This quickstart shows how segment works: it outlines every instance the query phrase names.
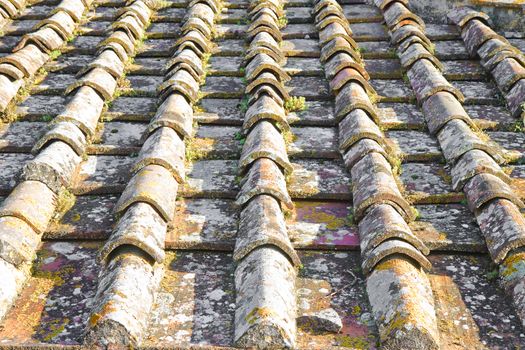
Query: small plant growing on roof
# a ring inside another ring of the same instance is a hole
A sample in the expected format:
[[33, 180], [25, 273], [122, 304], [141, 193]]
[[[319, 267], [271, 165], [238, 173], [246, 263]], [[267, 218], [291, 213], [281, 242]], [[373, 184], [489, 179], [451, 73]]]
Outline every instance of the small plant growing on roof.
[[245, 94], [239, 103], [238, 107], [241, 112], [244, 113], [248, 110], [249, 102], [249, 97], [246, 95]]
[[278, 25], [280, 29], [281, 29], [287, 26], [288, 22], [288, 19], [287, 18], [283, 16], [278, 19]]
[[240, 145], [244, 145], [244, 144], [246, 140], [245, 134], [244, 136], [241, 132], [236, 132], [234, 135], [234, 139], [238, 141]]
[[512, 131], [517, 132], [521, 132], [525, 131], [525, 126], [523, 124], [523, 120], [518, 120], [512, 125], [511, 130]]
[[49, 56], [51, 60], [55, 60], [56, 59], [62, 54], [60, 50], [54, 50], [50, 52]]
[[301, 96], [292, 96], [292, 97], [285, 101], [284, 107], [287, 113], [294, 112], [298, 112], [303, 111], [307, 109], [305, 97]]

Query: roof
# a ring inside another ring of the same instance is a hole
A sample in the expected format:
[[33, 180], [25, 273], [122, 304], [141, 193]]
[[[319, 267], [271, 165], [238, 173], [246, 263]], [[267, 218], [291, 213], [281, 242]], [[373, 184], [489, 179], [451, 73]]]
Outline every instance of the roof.
[[122, 1], [48, 0], [25, 3], [6, 0], [0, 3], [4, 24], [0, 44], [0, 194], [3, 200], [0, 209], [0, 346], [4, 348], [227, 348], [482, 349], [518, 348], [525, 345], [524, 268], [525, 219], [523, 215], [525, 134], [523, 125], [525, 93], [525, 40], [523, 33], [495, 31], [491, 16], [468, 7], [449, 10], [447, 22], [431, 23], [405, 1], [267, 0]]

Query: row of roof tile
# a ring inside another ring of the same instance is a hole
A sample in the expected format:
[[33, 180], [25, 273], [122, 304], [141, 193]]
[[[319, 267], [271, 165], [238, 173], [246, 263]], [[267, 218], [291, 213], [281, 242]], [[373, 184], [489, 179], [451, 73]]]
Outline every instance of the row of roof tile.
[[[133, 174], [115, 207], [116, 216], [120, 217], [111, 236], [101, 251], [100, 256], [103, 267], [86, 338], [86, 343], [96, 347], [131, 345], [135, 346], [141, 343], [163, 273], [165, 253], [164, 246], [168, 223], [172, 222], [179, 183], [184, 182], [185, 142], [190, 136], [193, 119], [192, 105], [198, 98], [200, 85], [204, 78], [203, 68], [211, 51], [215, 18], [220, 9], [220, 3], [211, 0], [205, 1], [196, 0], [190, 3], [181, 30], [181, 36], [175, 45], [175, 51], [165, 70], [164, 82], [159, 85], [158, 92], [160, 107], [143, 135], [144, 142], [132, 170]], [[149, 12], [146, 24], [153, 13]], [[133, 4], [143, 3], [139, 0]]]
[[283, 2], [276, 0], [251, 1], [248, 10], [250, 21], [246, 35], [249, 44], [244, 57], [244, 74], [246, 81], [247, 108], [243, 125], [243, 132], [246, 136], [239, 162], [239, 173], [243, 177], [236, 204], [241, 207], [239, 223], [233, 257], [238, 262], [234, 273], [236, 294], [235, 329], [234, 338], [237, 346], [263, 348], [290, 348], [296, 345], [296, 269], [301, 263], [289, 239], [283, 211], [292, 209], [293, 205], [287, 189], [285, 176], [290, 175], [293, 169], [289, 161], [283, 132], [290, 132], [284, 105], [290, 97], [284, 84], [290, 79], [281, 66], [285, 58], [281, 48], [282, 37], [280, 21], [284, 19]]
[[[430, 131], [436, 135], [444, 156], [451, 169], [452, 180], [455, 191], [463, 190], [466, 196], [469, 208], [475, 215], [480, 228], [485, 238], [489, 252], [496, 263], [505, 265], [504, 259], [518, 259], [525, 236], [525, 221], [518, 210], [524, 206], [510, 186], [511, 180], [498, 165], [505, 161], [505, 155], [496, 147], [477, 133], [477, 129], [462, 105], [464, 96], [443, 77], [439, 61], [432, 55], [432, 47], [427, 45], [430, 41], [426, 37], [418, 21], [411, 20], [404, 26], [403, 35], [396, 34], [403, 29], [389, 28], [393, 42], [397, 45], [397, 53], [403, 62], [412, 62], [407, 67], [407, 76], [416, 93], [416, 97], [422, 109]], [[479, 50], [482, 45], [492, 45], [488, 40], [499, 40], [504, 46], [506, 42], [478, 20], [485, 17], [460, 8], [451, 14], [452, 19], [464, 27], [462, 35], [471, 54]], [[523, 289], [517, 288], [508, 292], [514, 292], [514, 300], [519, 314], [523, 315], [522, 308], [519, 302], [522, 297]], [[519, 277], [513, 276], [513, 286], [521, 282]], [[383, 9], [386, 18], [392, 5]], [[417, 53], [409, 47], [419, 45]], [[508, 50], [509, 53], [517, 54], [515, 50]], [[502, 275], [506, 271], [503, 266]]]
[[[363, 270], [367, 277], [367, 291], [382, 344], [387, 348], [411, 348], [415, 346], [428, 349], [437, 348], [438, 334], [434, 308], [434, 300], [429, 282], [423, 269], [429, 270], [431, 265], [424, 255], [429, 253], [429, 249], [414, 234], [407, 223], [415, 219], [414, 211], [399, 190], [393, 170], [397, 167], [396, 158], [378, 125], [376, 108], [372, 101], [377, 94], [368, 82], [369, 77], [362, 66], [357, 44], [349, 35], [350, 31], [343, 12], [338, 3], [332, 0], [320, 0], [316, 5], [318, 27], [327, 22], [333, 27], [348, 28], [328, 37], [330, 41], [324, 42], [320, 33], [321, 52], [328, 53], [324, 56], [326, 77], [330, 80], [331, 92], [336, 95], [335, 104], [336, 113], [339, 117], [339, 147], [352, 178], [354, 218], [358, 223]], [[403, 3], [393, 2], [387, 8], [389, 26], [395, 27], [401, 21], [406, 22], [408, 9]], [[410, 19], [418, 17], [411, 15]]]

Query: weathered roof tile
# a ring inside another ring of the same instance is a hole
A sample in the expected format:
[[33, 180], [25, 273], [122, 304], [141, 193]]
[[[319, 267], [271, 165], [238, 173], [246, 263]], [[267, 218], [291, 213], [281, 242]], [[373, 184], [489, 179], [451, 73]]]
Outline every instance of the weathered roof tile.
[[497, 177], [488, 173], [482, 173], [471, 178], [465, 185], [464, 190], [470, 210], [474, 212], [492, 200], [497, 199], [506, 199], [512, 202], [520, 208], [524, 208], [525, 206], [521, 200], [516, 195], [510, 186]]
[[434, 307], [434, 299], [428, 278], [422, 270], [407, 259], [392, 257], [378, 264], [367, 279], [367, 291], [374, 316], [378, 324], [381, 342], [384, 346], [394, 348], [409, 348], [415, 346], [421, 346], [426, 349], [439, 349], [439, 338]]
[[427, 99], [438, 92], [445, 91], [452, 94], [461, 102], [463, 102], [465, 98], [463, 94], [456, 88], [449, 83], [431, 61], [425, 59], [421, 59], [416, 61], [407, 72], [407, 74], [418, 101], [421, 104]]
[[387, 204], [381, 204], [371, 208], [366, 214], [364, 218], [359, 223], [360, 246], [362, 253], [367, 253], [374, 249], [383, 242], [395, 238], [408, 242], [425, 255], [429, 255], [429, 250], [420, 239], [413, 234], [411, 229], [398, 212], [391, 206]]
[[266, 158], [259, 158], [253, 162], [245, 178], [240, 191], [237, 196], [236, 203], [240, 206], [244, 205], [255, 196], [262, 194], [265, 194], [273, 196], [279, 200], [281, 204], [289, 208], [293, 208], [293, 204], [286, 188], [286, 183], [284, 175], [277, 164], [273, 160]]
[[365, 111], [359, 109], [355, 109], [339, 122], [339, 150], [344, 153], [357, 142], [363, 139], [367, 139], [374, 140], [384, 148], [386, 148], [386, 145], [384, 141], [384, 136], [379, 128], [370, 118]]
[[80, 87], [84, 86], [88, 86], [92, 88], [100, 94], [105, 100], [109, 100], [113, 95], [117, 86], [116, 80], [107, 70], [100, 68], [93, 68], [88, 72], [81, 78], [73, 83], [74, 84], [69, 85], [64, 94], [69, 94]]
[[279, 128], [286, 130], [289, 129], [288, 122], [286, 118], [284, 108], [273, 98], [265, 94], [261, 94], [259, 98], [258, 98], [248, 107], [243, 124], [244, 131], [247, 132], [258, 122], [265, 119], [270, 120], [275, 122]]
[[525, 112], [523, 105], [525, 101], [525, 79], [519, 79], [510, 90], [506, 97], [507, 104], [513, 116], [517, 117], [521, 115]]
[[404, 68], [408, 70], [414, 63], [421, 59], [426, 59], [432, 62], [441, 72], [444, 68], [440, 61], [433, 55], [421, 44], [416, 42], [411, 45], [404, 51], [400, 52], [399, 56], [401, 63]]
[[292, 166], [288, 158], [286, 147], [283, 137], [275, 127], [269, 121], [261, 120], [249, 132], [242, 150], [241, 156], [239, 162], [239, 172], [243, 174], [252, 163], [261, 158], [267, 158], [272, 160], [282, 168], [286, 174], [292, 173]]
[[359, 70], [352, 68], [343, 68], [331, 79], [330, 84], [330, 88], [333, 94], [337, 94], [344, 86], [350, 82], [356, 82], [360, 84], [365, 90], [371, 99], [375, 99], [377, 95], [376, 91], [374, 89], [370, 84], [367, 79], [362, 76]]
[[464, 27], [461, 34], [464, 41], [467, 49], [471, 56], [475, 55], [482, 44], [491, 39], [499, 39], [504, 42], [507, 40], [501, 36], [497, 34], [485, 24], [477, 19], [470, 20]]
[[83, 156], [87, 143], [85, 135], [82, 132], [75, 124], [67, 122], [57, 122], [52, 124], [50, 128], [35, 144], [32, 150], [33, 153], [36, 153], [46, 145], [54, 141], [59, 140], [67, 144], [74, 149], [78, 156]]
[[170, 127], [185, 138], [190, 137], [193, 133], [193, 129], [192, 125], [193, 121], [193, 110], [189, 102], [182, 94], [172, 93], [167, 97], [158, 108], [148, 127], [148, 131], [151, 135], [157, 128], [166, 127]]
[[505, 199], [496, 199], [483, 206], [476, 217], [476, 219], [485, 237], [486, 243], [492, 258], [498, 264], [504, 260], [509, 252], [515, 249], [525, 246], [525, 220], [519, 210], [514, 203]]
[[271, 196], [265, 194], [254, 197], [240, 213], [239, 227], [235, 243], [233, 258], [238, 261], [242, 260], [254, 250], [262, 246], [275, 246], [285, 253], [294, 266], [300, 266], [300, 260], [289, 239], [283, 213], [277, 200]]
[[509, 91], [510, 89], [518, 80], [525, 79], [525, 67], [513, 58], [506, 58], [499, 63], [492, 71], [492, 73], [497, 84], [501, 91], [505, 93]]
[[113, 50], [107, 49], [109, 50], [103, 50], [100, 52], [95, 60], [91, 61], [83, 68], [77, 73], [77, 76], [81, 76], [95, 68], [101, 68], [105, 70], [109, 73], [116, 79], [122, 76], [124, 71], [124, 63], [120, 59], [118, 55]]
[[132, 171], [138, 171], [146, 166], [154, 164], [165, 167], [179, 183], [183, 183], [185, 176], [184, 162], [185, 154], [185, 145], [183, 141], [175, 131], [168, 127], [160, 127], [148, 136], [141, 148]]
[[362, 65], [357, 62], [352, 56], [347, 53], [343, 52], [339, 52], [332, 56], [325, 64], [324, 70], [326, 75], [327, 79], [331, 79], [335, 77], [342, 69], [349, 68], [355, 69], [367, 80], [371, 79], [368, 72], [364, 69]]
[[8, 63], [12, 64], [22, 71], [27, 78], [35, 74], [38, 69], [45, 63], [48, 58], [47, 54], [38, 49], [38, 47], [32, 44], [28, 44], [23, 48], [17, 51], [16, 52], [0, 58], [0, 63]]
[[392, 238], [379, 244], [374, 248], [368, 251], [362, 251], [362, 267], [364, 273], [372, 275], [375, 270], [376, 266], [386, 258], [393, 256], [401, 256], [410, 258], [418, 264], [422, 268], [428, 271], [432, 268], [431, 264], [423, 254], [411, 244], [402, 239]]
[[453, 164], [465, 153], [471, 150], [476, 149], [482, 150], [491, 156], [496, 162], [501, 163], [503, 162], [503, 158], [499, 150], [484, 141], [475, 133], [471, 130], [465, 122], [459, 119], [452, 119], [438, 132], [437, 137], [444, 155], [448, 162]]
[[331, 40], [321, 48], [320, 59], [322, 64], [325, 64], [331, 57], [340, 52], [344, 52], [351, 56], [356, 62], [361, 62], [361, 57], [359, 53], [352, 47], [348, 41], [341, 37], [336, 37]]
[[136, 248], [123, 246], [118, 254], [112, 259], [101, 273], [96, 295], [93, 301], [93, 310], [88, 322], [89, 326], [84, 342], [87, 346], [124, 345], [136, 345], [140, 343], [142, 337], [148, 321], [148, 315], [154, 300], [154, 292], [161, 280], [163, 265], [152, 266], [148, 255]]
[[425, 24], [421, 18], [413, 13], [403, 4], [399, 2], [393, 2], [390, 6], [383, 11], [384, 18], [386, 23], [391, 30], [394, 30], [404, 25], [418, 25], [421, 29], [425, 30]]
[[122, 213], [133, 204], [139, 202], [145, 202], [151, 204], [162, 216], [167, 223], [172, 220], [175, 208], [175, 198], [173, 194], [177, 193], [178, 183], [172, 175], [170, 171], [163, 166], [151, 164], [140, 169], [131, 179], [119, 200], [115, 208], [115, 213]]
[[478, 174], [487, 173], [498, 177], [508, 184], [512, 183], [510, 177], [506, 174], [503, 171], [495, 161], [485, 152], [477, 149], [473, 149], [463, 154], [453, 167], [451, 173], [453, 183], [452, 184], [454, 190], [461, 191], [468, 180]]
[[474, 9], [467, 7], [458, 7], [451, 10], [447, 15], [448, 19], [460, 27], [464, 27], [470, 20], [475, 19], [482, 20], [485, 22], [489, 22], [490, 20], [489, 16], [482, 12], [475, 11]]
[[81, 161], [81, 157], [67, 144], [61, 141], [54, 141], [46, 146], [35, 158], [25, 164], [23, 170], [22, 179], [29, 180], [40, 181], [44, 183], [54, 192], [58, 194], [63, 187], [69, 187], [74, 176], [77, 167]]
[[82, 86], [76, 90], [74, 95], [65, 107], [57, 116], [54, 120], [54, 122], [70, 122], [77, 126], [84, 133], [88, 139], [92, 138], [95, 134], [98, 120], [104, 105], [104, 99], [92, 88], [88, 86]]
[[469, 126], [475, 130], [477, 128], [459, 101], [450, 93], [444, 91], [442, 92], [438, 92], [430, 96], [422, 105], [423, 110], [426, 123], [431, 134], [435, 135], [450, 121], [456, 119], [464, 121]]
[[365, 90], [361, 84], [351, 81], [342, 88], [337, 94], [335, 98], [335, 108], [336, 122], [340, 121], [348, 114], [354, 110], [360, 109], [366, 112], [374, 121], [378, 120], [376, 107], [375, 108]]
[[359, 161], [368, 154], [373, 153], [378, 153], [384, 156], [385, 158], [390, 159], [389, 155], [386, 152], [382, 146], [377, 142], [371, 139], [367, 138], [363, 138], [354, 143], [343, 156], [344, 161], [347, 168], [350, 169]]
[[356, 220], [361, 220], [364, 216], [368, 208], [374, 205], [383, 203], [390, 204], [395, 208], [404, 219], [410, 222], [415, 218], [414, 213], [409, 204], [400, 192], [393, 176], [390, 165], [382, 155], [375, 153], [370, 153], [357, 162], [351, 170], [352, 178], [354, 213]]
[[234, 338], [236, 345], [241, 347], [268, 346], [283, 348], [291, 348], [295, 342], [295, 319], [296, 315], [295, 292], [295, 270], [286, 256], [274, 247], [267, 247], [263, 246], [255, 250], [245, 258], [240, 261], [235, 271], [236, 304], [235, 321], [235, 333]]
[[2, 216], [0, 219], [0, 260], [2, 260], [17, 267], [25, 263], [30, 263], [33, 259], [40, 243], [40, 235], [23, 219], [13, 216]]
[[150, 204], [142, 202], [138, 202], [131, 205], [120, 219], [109, 239], [100, 252], [98, 260], [107, 265], [112, 259], [112, 253], [120, 247], [127, 246], [133, 246], [142, 250], [158, 263], [162, 263], [165, 257], [164, 246], [166, 232], [168, 224]]

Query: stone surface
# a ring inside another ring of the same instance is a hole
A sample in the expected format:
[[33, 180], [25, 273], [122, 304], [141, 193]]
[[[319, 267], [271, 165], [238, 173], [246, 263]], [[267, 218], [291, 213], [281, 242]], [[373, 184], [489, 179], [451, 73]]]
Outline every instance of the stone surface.
[[287, 258], [276, 249], [271, 247], [260, 247], [240, 262], [235, 271], [236, 304], [235, 321], [235, 345], [243, 347], [272, 347], [289, 348], [294, 346], [296, 329], [295, 320], [296, 315], [295, 290], [295, 271]]
[[286, 254], [294, 266], [300, 266], [300, 261], [289, 240], [284, 218], [283, 214], [276, 199], [267, 195], [259, 195], [252, 199], [240, 213], [238, 234], [236, 238], [234, 252], [233, 256], [234, 260], [239, 261], [246, 257], [253, 251], [262, 246], [273, 246], [279, 249]]
[[175, 208], [175, 198], [178, 188], [178, 184], [169, 171], [164, 167], [157, 165], [147, 165], [139, 170], [131, 179], [126, 187], [115, 208], [115, 212], [121, 214], [129, 207], [133, 204], [139, 202], [145, 202], [151, 204], [161, 215], [166, 222], [171, 221]]
[[142, 202], [138, 202], [129, 207], [119, 221], [109, 239], [100, 252], [99, 260], [106, 264], [110, 262], [114, 252], [125, 246], [133, 246], [149, 254], [150, 258], [154, 260], [158, 263], [163, 263], [165, 255], [164, 250], [164, 246], [167, 224], [152, 206], [147, 203]]
[[354, 213], [356, 220], [361, 220], [364, 216], [367, 209], [374, 204], [388, 203], [394, 207], [404, 219], [410, 222], [414, 219], [414, 213], [408, 202], [404, 199], [397, 186], [389, 164], [383, 156], [375, 153], [371, 153], [360, 160], [351, 170], [352, 177]]
[[[434, 294], [437, 317], [441, 320], [450, 317], [452, 311], [459, 323], [438, 321], [438, 325], [442, 335], [442, 346], [447, 346], [453, 349], [458, 349], [466, 346], [471, 347], [497, 347], [518, 346], [524, 340], [518, 335], [511, 335], [515, 332], [522, 333], [518, 317], [513, 309], [511, 302], [507, 299], [496, 278], [497, 270], [491, 263], [489, 258], [484, 256], [438, 254], [430, 257], [434, 267], [434, 272], [429, 276]], [[464, 343], [458, 344], [458, 339], [464, 339]], [[508, 338], [503, 334], [509, 334]], [[488, 334], [490, 328], [492, 333]]]
[[25, 180], [39, 181], [44, 183], [54, 192], [58, 194], [63, 187], [68, 188], [71, 186], [71, 181], [76, 171], [77, 166], [81, 163], [81, 159], [69, 145], [61, 141], [54, 141], [44, 149], [33, 159], [24, 165], [22, 177]]
[[410, 261], [393, 257], [382, 262], [367, 278], [367, 291], [375, 319], [378, 324], [381, 341], [386, 348], [413, 348], [438, 349], [439, 339], [436, 316], [434, 306], [434, 298], [428, 278], [421, 269], [413, 265]]
[[242, 183], [241, 188], [237, 196], [236, 203], [237, 205], [242, 206], [246, 205], [250, 199], [261, 194], [265, 194], [273, 196], [279, 200], [280, 204], [285, 206], [290, 209], [294, 206], [293, 205], [286, 186], [285, 176], [275, 162], [267, 158], [259, 158], [252, 165]]
[[320, 311], [303, 315], [297, 319], [298, 326], [301, 327], [318, 331], [325, 331], [335, 333], [339, 333], [343, 327], [343, 325], [340, 317], [334, 309], [329, 308]]

